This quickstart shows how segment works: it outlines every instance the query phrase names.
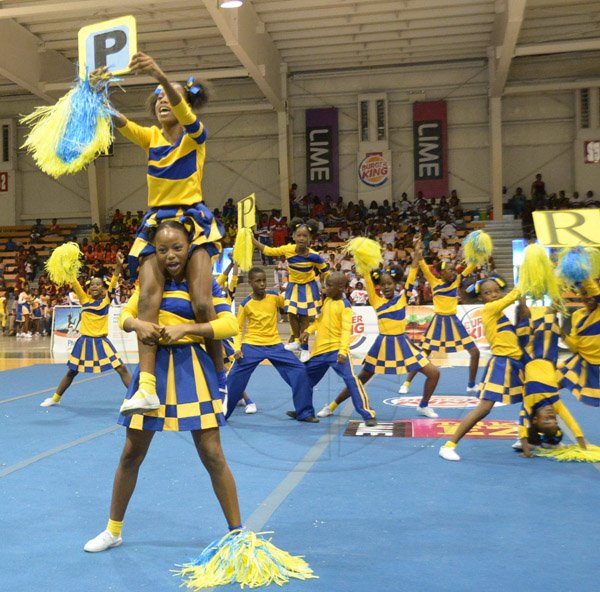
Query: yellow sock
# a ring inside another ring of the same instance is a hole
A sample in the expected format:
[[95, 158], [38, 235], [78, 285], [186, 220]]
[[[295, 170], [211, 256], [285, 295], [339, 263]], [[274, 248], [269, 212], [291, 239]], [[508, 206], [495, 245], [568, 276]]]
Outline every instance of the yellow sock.
[[52, 397], [52, 400], [55, 402], [60, 402], [61, 398], [61, 395], [59, 395], [56, 393], [54, 393]]
[[156, 394], [156, 378], [153, 373], [145, 372], [140, 372], [139, 389], [143, 389], [145, 391], [149, 394]]
[[451, 441], [447, 441], [443, 446], [443, 447], [452, 448], [456, 448], [457, 446], [457, 444]]
[[407, 387], [410, 386], [411, 382], [408, 380], [406, 380], [403, 384], [403, 386]]
[[336, 401], [332, 401], [328, 406], [331, 411], [335, 411], [337, 409], [338, 405]]
[[123, 523], [122, 521], [116, 521], [109, 519], [108, 522], [106, 529], [107, 530], [115, 537], [119, 537], [120, 536], [122, 531]]

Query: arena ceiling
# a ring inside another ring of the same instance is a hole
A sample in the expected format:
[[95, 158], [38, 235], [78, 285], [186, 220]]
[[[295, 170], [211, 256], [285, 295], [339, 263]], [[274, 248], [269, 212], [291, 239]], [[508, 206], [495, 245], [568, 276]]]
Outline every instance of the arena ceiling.
[[[490, 95], [495, 96], [532, 89], [575, 88], [600, 84], [600, 0], [247, 0], [241, 9], [218, 8], [218, 0], [0, 0], [0, 100], [34, 95], [50, 102], [63, 94], [73, 78], [77, 56], [77, 32], [82, 26], [130, 13], [137, 18], [139, 48], [154, 56], [173, 78], [185, 78], [189, 72], [199, 72], [211, 79], [246, 79], [255, 82], [260, 96], [275, 109], [281, 109], [285, 98], [281, 72], [294, 76], [354, 69], [358, 72], [376, 68], [388, 68], [416, 64], [479, 60], [490, 65]], [[143, 77], [130, 77], [123, 84], [148, 85], [151, 81]]]

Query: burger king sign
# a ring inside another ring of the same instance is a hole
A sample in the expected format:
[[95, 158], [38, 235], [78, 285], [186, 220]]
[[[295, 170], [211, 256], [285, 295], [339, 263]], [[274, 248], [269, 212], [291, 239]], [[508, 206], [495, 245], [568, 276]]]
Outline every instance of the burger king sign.
[[368, 152], [366, 156], [360, 163], [358, 171], [361, 182], [366, 186], [375, 188], [380, 187], [386, 183], [389, 177], [389, 166], [388, 161], [384, 156], [382, 152]]

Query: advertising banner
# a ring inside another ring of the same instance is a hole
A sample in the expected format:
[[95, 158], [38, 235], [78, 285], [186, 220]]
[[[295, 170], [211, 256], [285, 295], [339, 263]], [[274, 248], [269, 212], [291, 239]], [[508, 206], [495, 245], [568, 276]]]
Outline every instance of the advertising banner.
[[359, 151], [357, 155], [358, 171], [358, 198], [369, 202], [374, 200], [381, 204], [386, 199], [391, 199], [392, 185], [392, 155], [391, 150], [365, 150]]
[[306, 176], [307, 191], [321, 198], [328, 194], [336, 199], [339, 195], [339, 150], [338, 127], [338, 109], [332, 108], [306, 109]]

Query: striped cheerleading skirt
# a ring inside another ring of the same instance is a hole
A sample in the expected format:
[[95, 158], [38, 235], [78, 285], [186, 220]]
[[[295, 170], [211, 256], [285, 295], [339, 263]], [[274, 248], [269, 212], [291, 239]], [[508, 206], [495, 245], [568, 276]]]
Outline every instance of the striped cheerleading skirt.
[[443, 315], [435, 314], [424, 335], [421, 345], [422, 349], [426, 351], [438, 351], [450, 353], [466, 350], [476, 347], [475, 342], [456, 315]]
[[485, 369], [484, 376], [480, 384], [479, 398], [507, 404], [521, 403], [523, 399], [524, 386], [523, 385], [523, 362], [517, 359], [505, 356], [492, 356], [489, 361]]
[[315, 318], [319, 315], [322, 303], [320, 290], [316, 279], [303, 284], [289, 282], [285, 294], [285, 312], [290, 314]]
[[386, 374], [401, 374], [419, 370], [429, 364], [429, 360], [415, 344], [403, 334], [398, 335], [378, 335], [363, 361], [363, 367], [367, 372]]
[[70, 354], [67, 365], [70, 370], [78, 372], [93, 373], [100, 373], [111, 369], [115, 369], [122, 365], [123, 363], [114, 346], [110, 340], [106, 337], [94, 337], [82, 335], [77, 340]]
[[587, 405], [598, 407], [600, 406], [600, 365], [589, 363], [580, 354], [574, 354], [558, 367], [558, 372], [560, 383], [563, 388], [568, 388], [578, 400]]
[[[157, 395], [160, 401], [160, 409], [140, 415], [127, 416], [119, 415], [118, 424], [134, 429], [154, 431], [185, 431], [210, 429], [225, 425], [221, 398], [219, 394], [217, 377], [213, 362], [203, 348], [195, 342], [170, 346], [161, 346], [157, 349], [155, 370]], [[139, 386], [139, 366], [135, 371], [126, 395], [126, 399], [132, 398]]]

